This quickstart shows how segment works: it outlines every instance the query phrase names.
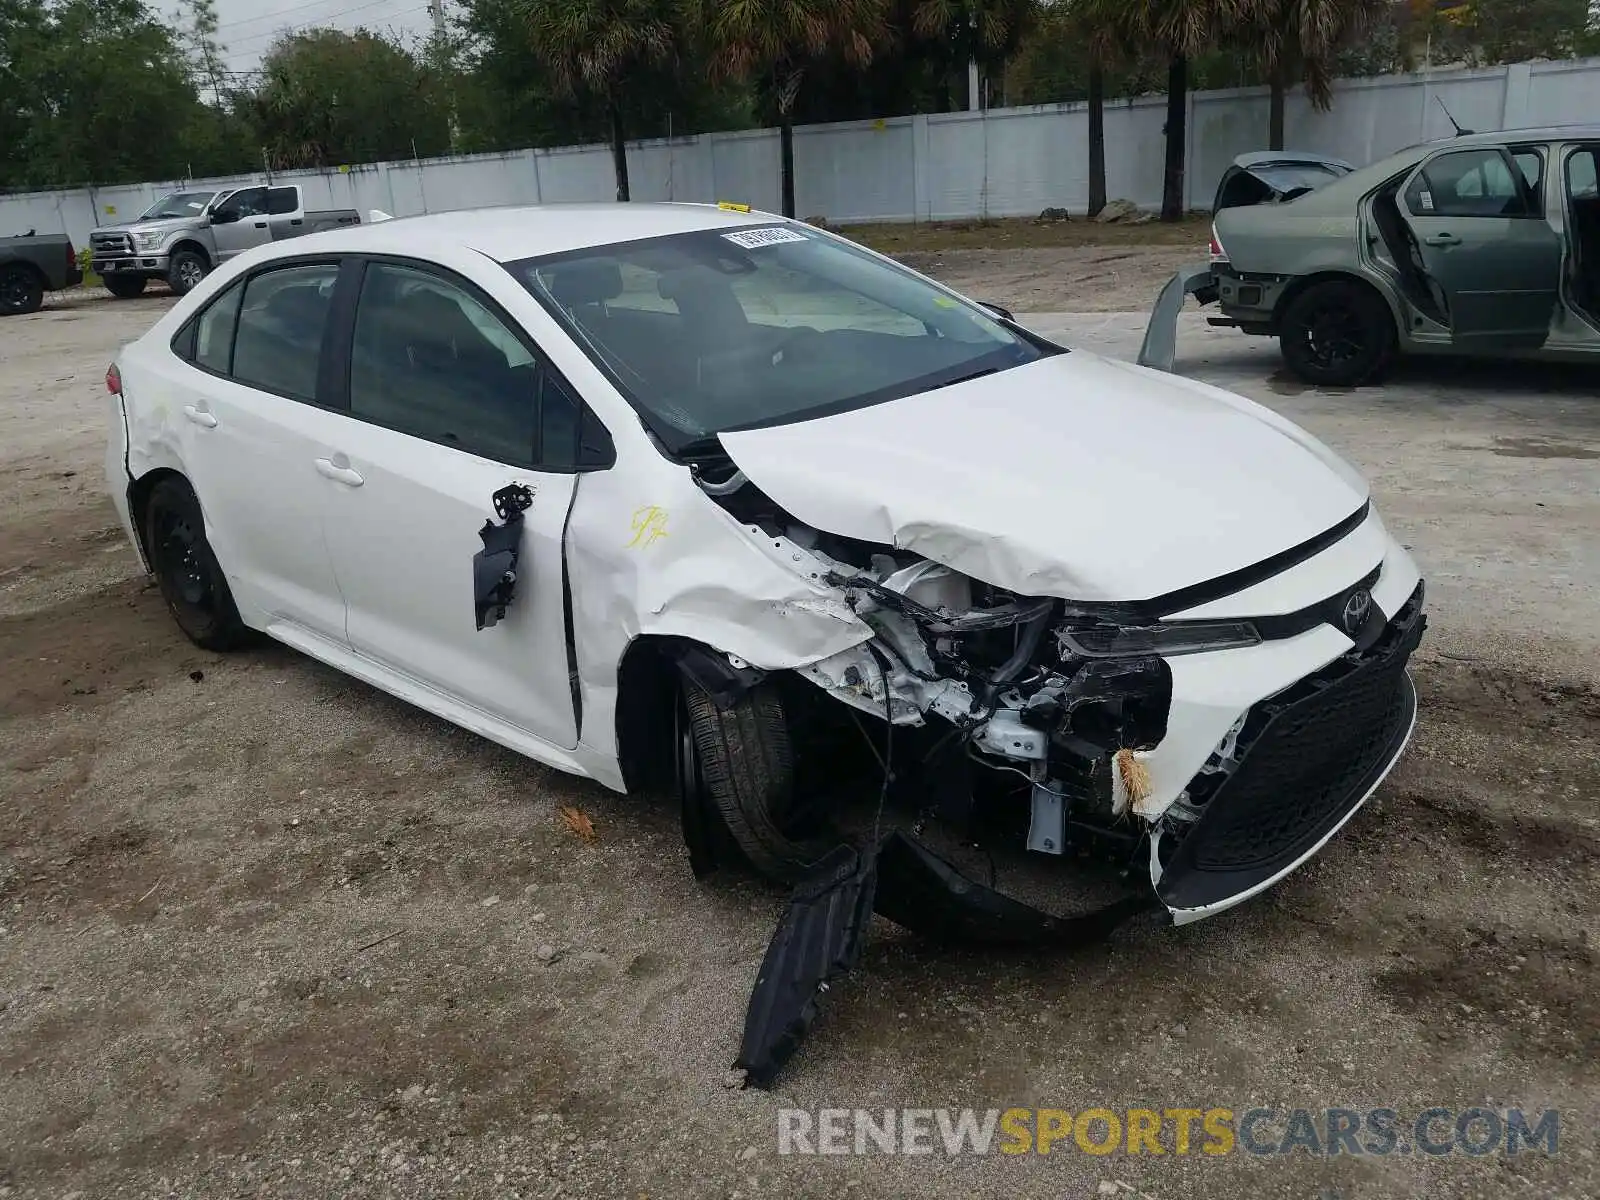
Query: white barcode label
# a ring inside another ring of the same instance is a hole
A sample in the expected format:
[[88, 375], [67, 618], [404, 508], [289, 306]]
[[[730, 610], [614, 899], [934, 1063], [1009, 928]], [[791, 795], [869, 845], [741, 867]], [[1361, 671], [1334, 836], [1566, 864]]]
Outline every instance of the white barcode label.
[[804, 242], [808, 240], [805, 235], [781, 226], [771, 226], [744, 230], [720, 235], [726, 240], [743, 248], [752, 249], [778, 244]]

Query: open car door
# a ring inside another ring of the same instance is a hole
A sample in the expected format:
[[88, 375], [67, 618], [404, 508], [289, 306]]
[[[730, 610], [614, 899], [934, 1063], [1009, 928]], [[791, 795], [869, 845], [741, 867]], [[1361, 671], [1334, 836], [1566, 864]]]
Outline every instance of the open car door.
[[1466, 349], [1531, 349], [1542, 345], [1548, 336], [1560, 288], [1563, 253], [1561, 238], [1544, 217], [1541, 200], [1505, 148], [1489, 146], [1440, 151], [1420, 165], [1402, 190], [1401, 212], [1414, 237], [1415, 264], [1452, 333], [1452, 341]]

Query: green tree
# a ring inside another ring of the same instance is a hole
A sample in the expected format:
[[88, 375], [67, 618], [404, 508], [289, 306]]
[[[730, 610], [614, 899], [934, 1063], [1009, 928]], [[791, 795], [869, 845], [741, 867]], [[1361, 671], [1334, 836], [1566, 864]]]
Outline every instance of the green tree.
[[910, 30], [909, 52], [926, 58], [932, 66], [938, 89], [940, 111], [949, 111], [952, 76], [966, 77], [969, 63], [976, 62], [986, 75], [1002, 68], [1039, 17], [1039, 0], [909, 0], [909, 12], [902, 15], [899, 22]]
[[775, 109], [780, 129], [780, 176], [783, 213], [795, 216], [793, 137], [795, 103], [808, 70], [835, 57], [860, 70], [872, 61], [875, 50], [891, 36], [887, 0], [711, 0], [708, 27], [714, 69], [723, 76], [749, 81], [766, 93]]
[[1256, 60], [1270, 87], [1268, 148], [1283, 150], [1286, 91], [1292, 80], [1300, 79], [1314, 108], [1325, 112], [1332, 104], [1332, 81], [1337, 70], [1339, 52], [1374, 23], [1389, 15], [1394, 7], [1392, 0], [1248, 0], [1230, 37], [1241, 53]]
[[542, 64], [560, 95], [576, 98], [594, 97], [605, 106], [619, 202], [630, 199], [625, 134], [625, 94], [639, 86], [646, 74], [675, 66], [686, 39], [686, 25], [692, 18], [692, 9], [677, 0], [525, 0], [520, 9], [529, 48]]
[[307, 167], [446, 153], [450, 148], [449, 108], [440, 81], [419, 58], [392, 39], [363, 29], [352, 33], [329, 29], [314, 29], [281, 37], [264, 58], [258, 85], [237, 99], [250, 116], [271, 164], [277, 168]]
[[1187, 99], [1192, 61], [1219, 43], [1225, 31], [1237, 28], [1244, 16], [1248, 0], [1079, 0], [1077, 11], [1080, 19], [1104, 31], [1103, 36], [1161, 57], [1166, 63], [1167, 113], [1164, 132], [1165, 152], [1161, 220], [1179, 221], [1184, 213]]
[[207, 114], [194, 88], [189, 61], [174, 32], [139, 0], [0, 0], [0, 187], [20, 188], [177, 177], [189, 171], [189, 136]]

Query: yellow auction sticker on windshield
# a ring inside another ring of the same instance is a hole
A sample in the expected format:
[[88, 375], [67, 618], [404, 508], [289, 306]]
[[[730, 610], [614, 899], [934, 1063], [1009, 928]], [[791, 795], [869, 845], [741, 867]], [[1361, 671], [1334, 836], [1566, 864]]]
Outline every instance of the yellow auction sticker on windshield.
[[738, 231], [721, 235], [726, 240], [745, 249], [754, 249], [777, 244], [804, 242], [809, 240], [806, 236], [795, 231], [779, 226], [765, 227]]

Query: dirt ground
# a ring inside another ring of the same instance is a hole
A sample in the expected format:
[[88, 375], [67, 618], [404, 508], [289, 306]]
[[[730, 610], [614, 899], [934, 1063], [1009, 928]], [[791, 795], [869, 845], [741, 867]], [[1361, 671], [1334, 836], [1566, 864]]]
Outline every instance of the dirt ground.
[[[1137, 924], [1090, 951], [1058, 955], [947, 953], [878, 927], [859, 972], [831, 995], [824, 1019], [772, 1093], [730, 1087], [745, 1001], [784, 897], [748, 880], [692, 881], [671, 808], [613, 795], [524, 761], [278, 646], [218, 657], [184, 642], [115, 526], [102, 479], [105, 364], [170, 301], [71, 297], [0, 325], [0, 1121], [0, 1196], [969, 1197], [1594, 1197], [1600, 1009], [1593, 933], [1600, 910], [1600, 407], [1591, 381], [1415, 367], [1396, 387], [1333, 396], [1282, 385], [1269, 348], [1193, 364], [1300, 419], [1370, 472], [1385, 517], [1430, 572], [1433, 630], [1415, 662], [1423, 713], [1412, 752], [1378, 795], [1315, 861], [1255, 903], [1178, 931]], [[1562, 1109], [1557, 1155], [1116, 1157], [779, 1157], [775, 1114], [781, 1106], [1293, 1107]], [[1172, 262], [1168, 248], [944, 249], [920, 264], [1021, 312], [1086, 312], [1114, 292], [1139, 310]], [[1098, 318], [1053, 317], [1053, 326], [1091, 346], [1117, 332]], [[559, 805], [579, 805], [599, 836], [582, 841], [560, 819]]]

